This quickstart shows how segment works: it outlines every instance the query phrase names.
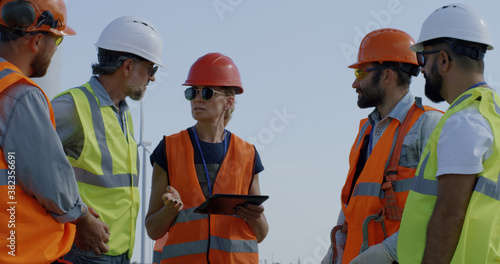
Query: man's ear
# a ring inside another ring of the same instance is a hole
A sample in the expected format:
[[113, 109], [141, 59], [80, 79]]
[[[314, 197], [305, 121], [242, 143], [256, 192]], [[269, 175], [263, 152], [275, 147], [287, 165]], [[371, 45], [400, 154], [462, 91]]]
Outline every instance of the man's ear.
[[389, 69], [384, 69], [383, 76], [382, 80], [387, 83], [389, 83], [395, 80], [396, 77], [397, 79], [397, 72], [396, 74], [395, 70]]
[[441, 50], [439, 54], [438, 68], [443, 71], [448, 71], [450, 67], [450, 62], [451, 60], [449, 55], [447, 51], [443, 50]]
[[125, 76], [129, 76], [131, 74], [132, 70], [132, 66], [134, 62], [132, 59], [128, 58], [122, 64], [120, 69], [121, 69], [124, 75]]
[[30, 37], [28, 34], [28, 44], [31, 49], [34, 53], [38, 53], [41, 48], [41, 47], [43, 44], [43, 35], [39, 33], [40, 34], [31, 35]]

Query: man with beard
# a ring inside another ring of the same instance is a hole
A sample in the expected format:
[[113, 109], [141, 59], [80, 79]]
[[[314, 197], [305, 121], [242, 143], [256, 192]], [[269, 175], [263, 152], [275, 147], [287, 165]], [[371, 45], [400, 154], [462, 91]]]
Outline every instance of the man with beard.
[[[355, 79], [352, 85], [358, 95], [358, 107], [363, 108], [376, 107], [371, 114], [360, 122], [360, 130], [351, 150], [349, 161], [350, 167], [341, 197], [342, 208], [338, 221], [331, 234], [332, 246], [323, 263], [392, 263], [396, 259], [396, 243], [389, 236], [398, 231], [402, 212], [422, 150], [442, 113], [421, 104], [421, 98], [414, 98], [409, 91], [411, 76], [417, 76], [419, 71], [416, 55], [407, 48], [415, 42], [411, 36], [400, 30], [387, 28], [373, 31], [366, 35], [360, 45], [357, 62], [348, 67], [355, 69]], [[364, 220], [370, 224], [364, 228]], [[368, 234], [367, 241], [363, 238]], [[370, 218], [376, 221], [370, 222]]]
[[78, 248], [78, 240], [64, 259], [77, 263], [130, 263], [135, 241], [136, 221], [140, 203], [139, 199], [138, 180], [139, 162], [131, 117], [125, 98], [129, 97], [134, 100], [142, 99], [149, 81], [155, 81], [155, 73], [161, 63], [161, 57], [163, 42], [156, 28], [149, 22], [140, 17], [124, 16], [114, 20], [103, 30], [96, 44], [98, 51], [98, 63], [92, 65], [93, 75], [89, 81], [80, 87], [70, 89], [60, 94], [52, 100], [58, 133], [68, 159], [74, 170], [80, 193], [84, 202], [95, 209], [101, 220], [109, 225], [111, 236], [108, 245], [110, 251], [99, 257], [87, 248]]
[[56, 132], [53, 112], [50, 102], [41, 88], [30, 78], [44, 76], [53, 56], [64, 36], [76, 34], [67, 24], [66, 8], [63, 0], [49, 0], [13, 1], [6, 0], [0, 2], [0, 132], [0, 230], [0, 263], [53, 263], [69, 251], [75, 237], [75, 224], [78, 231], [76, 238], [80, 245], [98, 252], [107, 252], [106, 243], [109, 237], [107, 226], [90, 213], [80, 197], [72, 168], [64, 154], [62, 146]]
[[484, 81], [484, 58], [486, 51], [493, 49], [489, 28], [484, 20], [476, 10], [464, 4], [451, 4], [438, 9], [427, 18], [422, 26], [418, 43], [411, 46], [410, 50], [417, 51], [418, 60], [426, 80], [425, 93], [434, 102], [446, 101], [450, 106], [434, 130], [424, 150], [402, 219], [397, 250], [401, 263], [430, 263], [434, 264], [447, 263], [500, 263], [500, 188], [499, 184], [500, 164], [500, 106], [500, 98]]

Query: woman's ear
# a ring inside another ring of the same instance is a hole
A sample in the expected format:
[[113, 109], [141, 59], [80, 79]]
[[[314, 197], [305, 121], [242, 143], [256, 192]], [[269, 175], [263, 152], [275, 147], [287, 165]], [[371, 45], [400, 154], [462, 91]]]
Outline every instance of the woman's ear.
[[225, 110], [227, 110], [231, 109], [231, 108], [234, 104], [234, 96], [228, 96], [226, 99], [225, 108], [224, 106]]

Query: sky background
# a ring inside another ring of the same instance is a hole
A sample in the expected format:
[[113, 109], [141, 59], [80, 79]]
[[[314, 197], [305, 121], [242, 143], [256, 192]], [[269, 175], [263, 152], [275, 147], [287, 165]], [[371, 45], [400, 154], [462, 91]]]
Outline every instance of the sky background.
[[[404, 30], [417, 40], [422, 23], [432, 11], [451, 2], [445, 1], [383, 0], [340, 1], [328, 0], [304, 1], [266, 0], [195, 0], [173, 1], [147, 0], [66, 0], [69, 24], [78, 35], [65, 38], [52, 63], [49, 76], [39, 82], [51, 97], [60, 91], [86, 83], [91, 75], [90, 65], [96, 61], [96, 49], [94, 45], [105, 26], [114, 19], [124, 15], [136, 15], [144, 18], [156, 26], [164, 41], [163, 64], [167, 67], [158, 69], [155, 83], [150, 83], [143, 101], [144, 141], [152, 143], [146, 149], [152, 152], [163, 136], [176, 133], [195, 124], [190, 113], [190, 103], [184, 99], [182, 86], [191, 65], [199, 57], [209, 52], [220, 52], [232, 58], [239, 68], [245, 92], [236, 97], [236, 109], [227, 129], [256, 146], [266, 169], [260, 175], [261, 192], [271, 197], [264, 205], [270, 228], [268, 236], [259, 246], [261, 263], [281, 262], [286, 263], [320, 263], [329, 245], [329, 232], [336, 222], [340, 206], [340, 194], [348, 169], [348, 155], [357, 133], [360, 119], [366, 117], [373, 109], [358, 109], [357, 95], [351, 86], [354, 79], [353, 70], [346, 67], [356, 61], [359, 43], [368, 32], [380, 28], [389, 27]], [[461, 2], [470, 4], [479, 10], [489, 25], [493, 36], [493, 44], [500, 45], [500, 16], [496, 13], [500, 6], [498, 1], [475, 0]], [[498, 90], [500, 79], [495, 73], [500, 70], [500, 53], [495, 49], [486, 53], [486, 81]], [[424, 103], [444, 111], [449, 106], [445, 103], [433, 104], [423, 94], [424, 79], [421, 75], [413, 80], [410, 90], [415, 96], [424, 97]], [[140, 103], [128, 100], [134, 121], [136, 140], [140, 138]], [[139, 213], [136, 246], [132, 261], [141, 261], [141, 240], [143, 220]], [[148, 156], [146, 164], [146, 193], [149, 200], [152, 168]], [[147, 237], [145, 263], [151, 263], [152, 242]]]

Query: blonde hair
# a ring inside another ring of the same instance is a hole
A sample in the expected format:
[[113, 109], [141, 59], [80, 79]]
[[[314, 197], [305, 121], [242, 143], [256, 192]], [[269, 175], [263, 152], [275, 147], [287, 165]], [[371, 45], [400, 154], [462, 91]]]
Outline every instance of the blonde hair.
[[[225, 111], [224, 116], [224, 126], [227, 126], [232, 117], [232, 113], [234, 112], [235, 108], [235, 103], [233, 103], [231, 107], [227, 110]], [[222, 87], [222, 92], [223, 92], [225, 96], [229, 97], [230, 96], [234, 97], [235, 95], [235, 88], [233, 87]]]

